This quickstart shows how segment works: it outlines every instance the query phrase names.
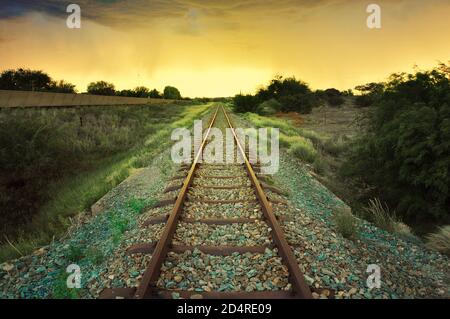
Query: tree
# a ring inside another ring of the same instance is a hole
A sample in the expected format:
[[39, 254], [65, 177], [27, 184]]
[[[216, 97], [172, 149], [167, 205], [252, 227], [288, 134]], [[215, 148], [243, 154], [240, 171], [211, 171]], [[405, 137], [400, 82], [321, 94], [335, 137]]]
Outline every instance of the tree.
[[[361, 92], [361, 95], [357, 96], [355, 100], [356, 106], [361, 107], [366, 107], [370, 106], [375, 103], [375, 102], [383, 92], [385, 87], [384, 83], [377, 83], [374, 82], [363, 85], [360, 85], [355, 87], [356, 90]], [[392, 83], [398, 80], [394, 79], [396, 75], [391, 75]]]
[[279, 99], [284, 96], [296, 95], [301, 94], [306, 94], [311, 92], [307, 84], [303, 82], [298, 80], [294, 77], [285, 78], [284, 80], [282, 76], [277, 76], [271, 80], [270, 84], [265, 88], [260, 89], [256, 95], [261, 101], [266, 101], [272, 99], [272, 98]]
[[51, 83], [49, 90], [50, 92], [63, 93], [76, 93], [75, 86], [76, 85], [63, 81], [65, 80], [60, 80], [59, 82], [53, 81]]
[[326, 100], [330, 106], [335, 107], [341, 106], [345, 101], [342, 96], [342, 94], [339, 90], [332, 88], [324, 91], [324, 93]]
[[109, 95], [107, 96], [115, 95], [115, 86], [111, 83], [110, 83], [103, 81], [99, 81], [97, 82], [92, 82], [88, 85], [87, 90], [89, 94], [100, 95]]
[[259, 99], [256, 97], [252, 95], [245, 95], [239, 94], [234, 97], [234, 109], [235, 111], [240, 113], [251, 112], [256, 112], [257, 108], [259, 104]]
[[143, 86], [139, 86], [134, 89], [134, 93], [136, 97], [140, 97], [144, 98], [149, 97], [149, 93], [150, 93], [149, 89]]
[[[355, 143], [348, 159], [343, 167], [344, 175], [355, 177], [371, 187], [372, 191], [368, 196], [380, 198], [392, 208], [406, 221], [417, 224], [450, 222], [450, 73], [443, 64], [433, 70], [412, 74], [396, 74], [392, 76], [378, 96], [367, 115], [368, 119], [366, 131]], [[381, 87], [370, 85], [365, 91], [377, 90]]]
[[160, 92], [158, 90], [154, 89], [149, 92], [149, 97], [152, 98], [162, 98], [162, 96]]
[[311, 93], [303, 94], [287, 95], [280, 97], [278, 101], [281, 103], [281, 107], [282, 111], [287, 112], [298, 112], [304, 114], [310, 113], [315, 105], [316, 101], [315, 96]]
[[9, 90], [39, 91], [48, 91], [51, 86], [52, 80], [48, 74], [42, 71], [38, 71], [27, 69], [20, 68], [16, 70], [7, 70], [1, 73], [0, 78], [0, 89]]
[[135, 92], [133, 90], [125, 89], [126, 90], [117, 91], [116, 94], [118, 96], [129, 97], [133, 97], [135, 96]]
[[181, 99], [181, 95], [178, 89], [174, 87], [170, 86], [166, 86], [164, 89], [164, 98], [166, 99], [170, 99], [177, 100]]

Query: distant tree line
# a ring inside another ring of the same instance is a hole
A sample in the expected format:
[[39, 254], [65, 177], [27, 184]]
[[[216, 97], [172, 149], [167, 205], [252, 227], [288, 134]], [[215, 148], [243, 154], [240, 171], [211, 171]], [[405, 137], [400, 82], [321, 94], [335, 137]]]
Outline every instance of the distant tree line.
[[[7, 90], [38, 91], [45, 92], [68, 93], [77, 93], [74, 85], [63, 80], [57, 81], [53, 80], [48, 74], [42, 71], [18, 68], [20, 69], [3, 71], [0, 75], [0, 89]], [[124, 90], [116, 91], [114, 84], [104, 81], [90, 82], [87, 88], [87, 93], [97, 95], [132, 97], [153, 98], [159, 98], [179, 100], [182, 99], [180, 91], [176, 88], [172, 86], [166, 86], [161, 94], [157, 89], [151, 90], [143, 86], [139, 86], [131, 90]]]
[[341, 92], [334, 88], [321, 91], [320, 90], [313, 92], [305, 82], [298, 80], [294, 77], [283, 78], [282, 76], [276, 76], [267, 86], [259, 89], [255, 95], [247, 95], [239, 94], [234, 97], [235, 112], [252, 112], [262, 114], [267, 114], [277, 112], [297, 112], [305, 114], [311, 112], [313, 108], [325, 103], [333, 107], [340, 107], [345, 101], [344, 96], [352, 95], [352, 91]]
[[7, 70], [2, 72], [0, 76], [0, 89], [7, 90], [39, 91], [65, 93], [76, 93], [75, 85], [64, 81], [65, 80], [55, 81], [49, 75], [41, 71], [32, 70], [20, 68], [16, 70]]

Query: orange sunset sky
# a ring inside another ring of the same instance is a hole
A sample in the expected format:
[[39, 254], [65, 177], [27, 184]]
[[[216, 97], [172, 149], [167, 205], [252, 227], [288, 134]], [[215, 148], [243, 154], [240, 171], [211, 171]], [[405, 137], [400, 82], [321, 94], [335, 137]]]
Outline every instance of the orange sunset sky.
[[[383, 81], [391, 72], [412, 71], [414, 64], [425, 70], [450, 59], [450, 0], [392, 0], [388, 1], [332, 0], [245, 0], [241, 1], [197, 0], [138, 0], [134, 1], [106, 0], [40, 1], [28, 0], [2, 1], [0, 3], [0, 70], [21, 67], [44, 70], [57, 80], [62, 79], [76, 84], [78, 92], [83, 92], [90, 81], [104, 80], [114, 83], [117, 89], [131, 88], [141, 85], [162, 90], [165, 85], [173, 85], [180, 89], [183, 96], [231, 96], [239, 92], [254, 93], [259, 85], [267, 83], [275, 74], [292, 75], [310, 84], [313, 89], [337, 88], [346, 89], [372, 81]], [[382, 29], [368, 29], [366, 25], [367, 13], [366, 8], [369, 3], [378, 3], [382, 10]], [[81, 6], [82, 29], [67, 29], [66, 24], [66, 5], [76, 3]]]

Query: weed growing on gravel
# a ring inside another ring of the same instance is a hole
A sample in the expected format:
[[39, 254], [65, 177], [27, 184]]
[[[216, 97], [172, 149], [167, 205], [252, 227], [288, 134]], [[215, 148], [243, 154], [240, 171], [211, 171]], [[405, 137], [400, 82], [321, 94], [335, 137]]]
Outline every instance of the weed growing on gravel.
[[383, 205], [379, 199], [375, 198], [376, 199], [369, 200], [369, 205], [364, 209], [368, 216], [371, 221], [378, 227], [388, 232], [393, 233], [397, 233], [400, 229], [402, 227], [402, 223], [397, 219], [395, 212], [390, 212], [388, 205]]
[[80, 297], [79, 293], [77, 289], [71, 289], [67, 287], [67, 279], [69, 274], [63, 271], [61, 271], [56, 278], [53, 284], [52, 298], [57, 299], [79, 299]]
[[68, 248], [65, 254], [66, 259], [71, 262], [76, 262], [82, 259], [83, 257], [83, 250], [80, 246], [75, 244], [71, 244]]
[[148, 204], [143, 200], [135, 198], [132, 198], [128, 203], [128, 207], [132, 209], [135, 213], [140, 214], [143, 210]]
[[289, 149], [289, 152], [294, 156], [308, 163], [312, 163], [316, 160], [317, 156], [317, 152], [314, 148], [311, 141], [300, 137], [297, 137], [294, 141]]
[[120, 241], [124, 232], [129, 229], [129, 221], [127, 218], [117, 215], [112, 215], [111, 219], [110, 220], [110, 227], [114, 244], [118, 244]]
[[450, 256], [450, 225], [449, 225], [439, 228], [438, 232], [428, 235], [426, 239], [427, 239], [426, 246], [431, 249], [438, 251], [445, 255]]
[[86, 257], [88, 258], [90, 262], [96, 265], [100, 264], [104, 259], [105, 257], [102, 251], [96, 247], [89, 247], [86, 253]]
[[358, 235], [358, 221], [356, 217], [352, 214], [350, 210], [343, 207], [339, 207], [333, 214], [333, 220], [336, 226], [337, 230], [343, 237], [348, 239], [353, 240], [357, 239]]

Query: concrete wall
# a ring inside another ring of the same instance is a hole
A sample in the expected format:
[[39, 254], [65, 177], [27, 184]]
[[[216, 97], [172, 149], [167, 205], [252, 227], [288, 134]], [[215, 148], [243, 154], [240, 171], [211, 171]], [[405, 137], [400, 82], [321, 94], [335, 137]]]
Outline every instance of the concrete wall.
[[82, 94], [51, 93], [43, 92], [25, 91], [0, 90], [0, 107], [55, 107], [78, 106], [111, 105], [134, 105], [151, 103], [156, 104], [167, 103], [171, 100], [156, 99], [110, 96], [105, 96]]

